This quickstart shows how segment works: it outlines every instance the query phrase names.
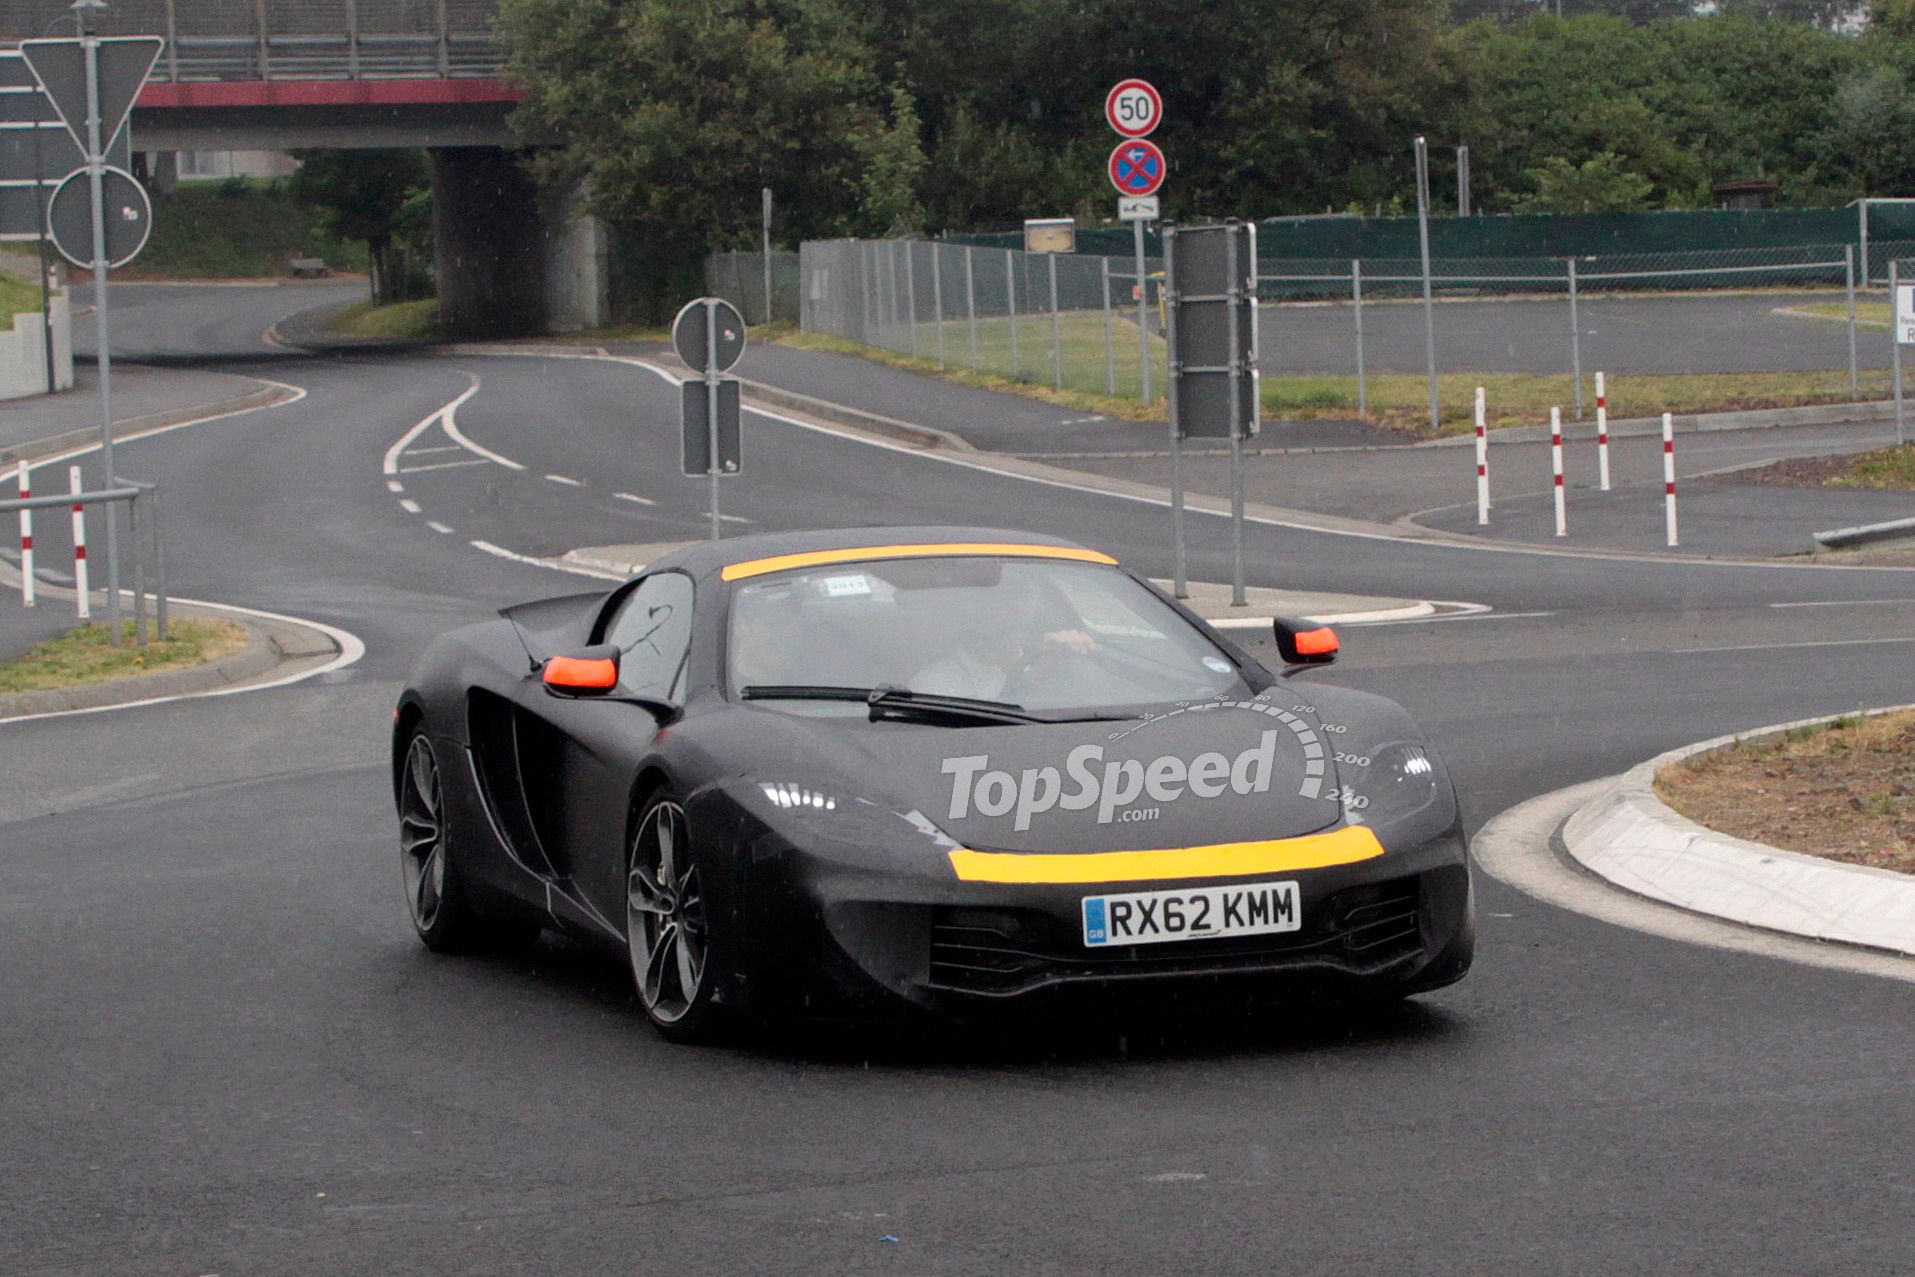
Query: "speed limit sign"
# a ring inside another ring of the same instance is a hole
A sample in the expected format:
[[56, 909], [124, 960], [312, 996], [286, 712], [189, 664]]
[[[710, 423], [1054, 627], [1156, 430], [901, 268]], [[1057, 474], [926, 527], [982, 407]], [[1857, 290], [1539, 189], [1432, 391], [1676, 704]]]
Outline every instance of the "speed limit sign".
[[1149, 83], [1141, 79], [1130, 78], [1119, 82], [1108, 92], [1105, 107], [1107, 121], [1113, 130], [1126, 138], [1143, 138], [1156, 129], [1161, 121], [1163, 110], [1161, 94]]

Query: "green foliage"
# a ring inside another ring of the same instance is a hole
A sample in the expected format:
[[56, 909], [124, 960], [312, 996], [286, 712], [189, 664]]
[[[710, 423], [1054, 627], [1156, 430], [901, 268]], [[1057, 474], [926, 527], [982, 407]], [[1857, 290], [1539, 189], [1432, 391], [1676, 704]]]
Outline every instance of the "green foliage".
[[1525, 213], [1603, 213], [1640, 211], [1646, 207], [1653, 188], [1648, 179], [1626, 167], [1625, 162], [1613, 152], [1606, 151], [1576, 166], [1558, 156], [1547, 157], [1542, 167], [1528, 171], [1533, 190], [1515, 201], [1515, 211]]
[[901, 86], [891, 89], [891, 117], [888, 124], [880, 124], [858, 141], [864, 167], [862, 182], [862, 221], [871, 233], [896, 236], [914, 233], [923, 227], [924, 211], [917, 194], [927, 162], [921, 146], [921, 126], [912, 94]]
[[372, 263], [374, 296], [383, 303], [397, 300], [414, 283], [400, 267], [394, 248], [406, 248], [405, 260], [422, 263], [430, 258], [430, 184], [423, 153], [415, 150], [367, 151], [318, 150], [294, 153], [302, 163], [287, 182], [291, 196], [318, 214], [322, 226], [335, 237], [365, 243]]
[[363, 245], [334, 238], [311, 209], [292, 199], [284, 182], [221, 183], [181, 183], [170, 196], [155, 191], [153, 229], [148, 245], [128, 272], [136, 275], [181, 278], [253, 278], [283, 275], [291, 258], [310, 255], [326, 260], [334, 269], [363, 270], [368, 263]]

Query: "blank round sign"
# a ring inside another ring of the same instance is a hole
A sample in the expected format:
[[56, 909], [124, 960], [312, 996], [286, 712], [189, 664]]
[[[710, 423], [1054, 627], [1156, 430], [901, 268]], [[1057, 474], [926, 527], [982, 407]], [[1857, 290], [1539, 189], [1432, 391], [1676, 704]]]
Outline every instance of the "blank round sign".
[[[130, 173], [108, 165], [102, 175], [105, 257], [108, 268], [118, 268], [133, 259], [143, 249], [151, 228], [152, 209], [147, 194]], [[48, 224], [55, 247], [79, 269], [93, 268], [91, 183], [86, 169], [71, 173], [56, 187], [49, 202]]]

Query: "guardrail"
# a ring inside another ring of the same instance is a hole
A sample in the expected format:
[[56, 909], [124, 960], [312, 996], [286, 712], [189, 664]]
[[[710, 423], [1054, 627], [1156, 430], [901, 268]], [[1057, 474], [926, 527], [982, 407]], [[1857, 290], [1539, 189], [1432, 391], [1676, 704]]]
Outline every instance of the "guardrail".
[[227, 36], [181, 35], [171, 41], [152, 78], [177, 83], [241, 80], [331, 80], [494, 77], [504, 62], [503, 51], [490, 33], [445, 32], [382, 34], [342, 32], [331, 34], [240, 34]]
[[[20, 513], [22, 600], [24, 606], [36, 606], [36, 584], [33, 551], [32, 511], [67, 508], [73, 513], [75, 560], [75, 592], [77, 616], [83, 621], [91, 618], [91, 598], [88, 582], [84, 515], [89, 506], [105, 506], [111, 519], [113, 509], [122, 503], [128, 508], [132, 529], [135, 642], [140, 646], [148, 645], [148, 599], [153, 601], [155, 638], [163, 642], [169, 637], [169, 599], [163, 525], [163, 494], [159, 485], [116, 477], [114, 486], [91, 491], [82, 489], [79, 466], [69, 468], [69, 492], [0, 500], [0, 513]], [[109, 598], [110, 642], [119, 645], [118, 599]], [[18, 471], [18, 480], [25, 491], [27, 468]], [[155, 589], [147, 590], [149, 566]]]

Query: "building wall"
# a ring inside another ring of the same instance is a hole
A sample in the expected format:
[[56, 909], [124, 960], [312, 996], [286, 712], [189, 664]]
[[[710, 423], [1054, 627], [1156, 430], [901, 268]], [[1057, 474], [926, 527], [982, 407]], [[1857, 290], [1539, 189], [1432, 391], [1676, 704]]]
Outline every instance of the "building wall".
[[[46, 374], [46, 331], [40, 312], [34, 311], [13, 316], [13, 330], [0, 333], [0, 400], [9, 400], [47, 393]], [[74, 383], [71, 337], [71, 309], [67, 294], [55, 294], [50, 308], [53, 325], [55, 390], [70, 390]]]

